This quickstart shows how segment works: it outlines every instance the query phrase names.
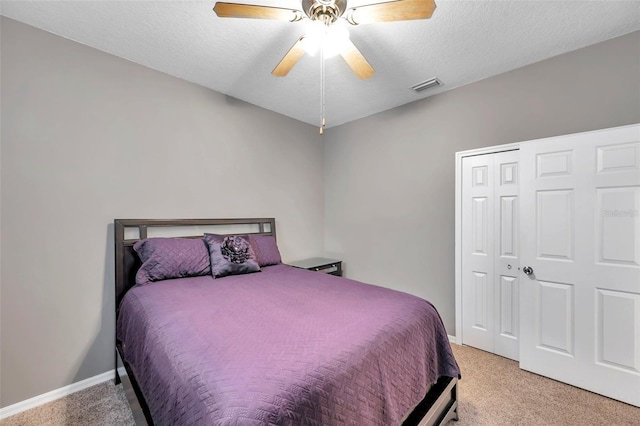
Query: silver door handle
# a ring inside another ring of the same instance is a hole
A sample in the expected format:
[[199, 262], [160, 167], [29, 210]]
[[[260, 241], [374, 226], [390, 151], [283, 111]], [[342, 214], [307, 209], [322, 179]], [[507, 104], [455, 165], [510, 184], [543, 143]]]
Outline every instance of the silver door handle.
[[531, 267], [527, 266], [523, 268], [523, 272], [528, 275], [532, 275], [533, 273], [533, 269]]

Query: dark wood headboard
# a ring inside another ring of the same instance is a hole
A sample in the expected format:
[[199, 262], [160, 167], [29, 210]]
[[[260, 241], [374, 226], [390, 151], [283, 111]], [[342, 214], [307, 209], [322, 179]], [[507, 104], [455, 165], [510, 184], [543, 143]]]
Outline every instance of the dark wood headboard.
[[[116, 317], [119, 311], [120, 302], [128, 290], [135, 285], [135, 275], [141, 264], [140, 260], [133, 249], [133, 245], [139, 240], [154, 236], [161, 237], [201, 238], [204, 232], [223, 234], [258, 234], [276, 236], [275, 218], [234, 218], [230, 219], [173, 219], [169, 220], [159, 219], [114, 219], [115, 260], [115, 283]], [[186, 229], [185, 234], [165, 235], [161, 231], [175, 231], [180, 232], [180, 228]], [[230, 230], [235, 227], [244, 227], [240, 230]], [[200, 231], [199, 227], [206, 229]]]

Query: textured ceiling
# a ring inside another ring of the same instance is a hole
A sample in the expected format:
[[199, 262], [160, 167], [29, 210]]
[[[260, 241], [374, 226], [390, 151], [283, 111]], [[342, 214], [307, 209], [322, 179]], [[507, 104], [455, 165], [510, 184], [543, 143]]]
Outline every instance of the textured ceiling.
[[[456, 1], [436, 0], [437, 8], [430, 20], [383, 23], [349, 27], [351, 39], [377, 71], [369, 80], [358, 80], [340, 56], [325, 60], [327, 127], [335, 126], [557, 55], [640, 29], [640, 1]], [[320, 119], [320, 58], [305, 55], [286, 77], [274, 77], [270, 72], [305, 30], [305, 24], [264, 20], [219, 18], [211, 11], [215, 1], [1, 1], [3, 15], [129, 60], [316, 126]], [[247, 3], [301, 9], [301, 0], [226, 0]], [[435, 76], [445, 83], [443, 87], [416, 94], [409, 87]], [[373, 0], [350, 0], [349, 6], [380, 2]]]

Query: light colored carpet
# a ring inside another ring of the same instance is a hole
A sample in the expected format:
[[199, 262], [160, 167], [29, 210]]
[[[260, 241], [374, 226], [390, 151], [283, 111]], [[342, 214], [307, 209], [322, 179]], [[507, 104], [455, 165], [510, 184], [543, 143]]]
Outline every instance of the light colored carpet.
[[10, 417], [0, 421], [1, 426], [106, 426], [131, 426], [135, 424], [133, 417], [121, 385], [115, 386], [111, 380], [75, 393], [60, 399]]
[[[452, 345], [463, 375], [459, 385], [459, 405], [460, 421], [450, 422], [450, 426], [561, 426], [569, 425], [590, 426], [640, 426], [640, 408], [622, 403], [521, 370], [516, 362], [472, 348]], [[0, 426], [62, 425], [107, 426], [134, 425], [133, 418], [121, 386], [114, 386], [112, 382], [107, 382], [0, 421]]]
[[517, 362], [466, 346], [451, 345], [461, 370], [462, 379], [459, 383], [459, 422], [449, 422], [453, 426], [487, 426], [491, 425], [548, 426], [572, 425], [587, 426], [640, 426], [640, 408], [629, 405], [519, 369]]

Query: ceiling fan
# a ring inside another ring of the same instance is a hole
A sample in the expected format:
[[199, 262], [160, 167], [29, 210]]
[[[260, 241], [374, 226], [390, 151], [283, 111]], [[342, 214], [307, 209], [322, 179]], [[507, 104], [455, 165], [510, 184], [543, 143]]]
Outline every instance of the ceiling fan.
[[341, 23], [345, 22], [352, 25], [397, 21], [427, 19], [431, 17], [436, 7], [434, 0], [399, 0], [348, 8], [346, 0], [302, 0], [302, 10], [280, 8], [265, 6], [219, 2], [215, 4], [213, 10], [220, 18], [239, 18], [270, 19], [294, 22], [304, 20], [308, 20], [315, 25], [316, 31], [311, 31], [301, 36], [271, 73], [279, 77], [286, 75], [306, 52], [318, 49], [317, 28], [321, 32], [320, 36], [337, 46], [337, 50], [358, 77], [364, 79], [371, 77], [376, 72], [349, 38], [346, 29], [339, 31]]

